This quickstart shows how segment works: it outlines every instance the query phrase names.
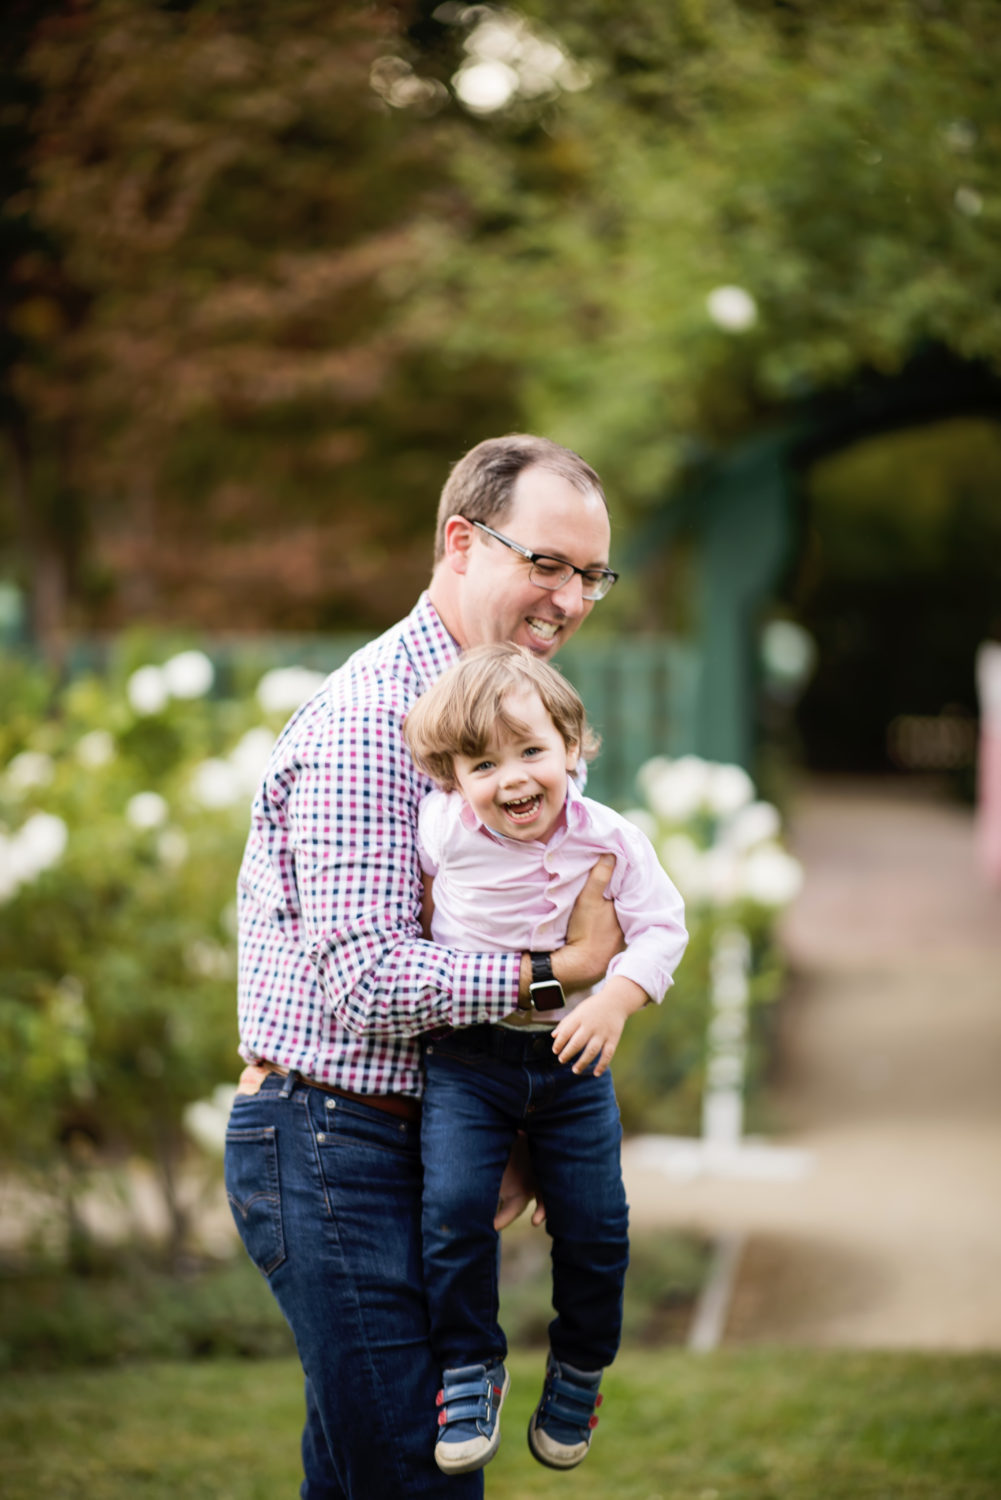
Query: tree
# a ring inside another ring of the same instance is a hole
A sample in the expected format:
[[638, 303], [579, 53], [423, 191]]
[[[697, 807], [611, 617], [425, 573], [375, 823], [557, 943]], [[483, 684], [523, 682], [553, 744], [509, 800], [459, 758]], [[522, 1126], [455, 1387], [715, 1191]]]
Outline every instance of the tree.
[[823, 7], [714, 0], [620, 6], [594, 0], [582, 5], [525, 5], [526, 14], [553, 28], [591, 83], [533, 106], [516, 94], [487, 119], [457, 168], [479, 211], [474, 253], [455, 258], [443, 271], [438, 327], [462, 347], [485, 334], [523, 371], [523, 399], [544, 426], [581, 445], [634, 506], [658, 502], [694, 454], [773, 421], [803, 396], [848, 382], [862, 368], [892, 373], [927, 343], [1001, 367], [1001, 271], [996, 254], [1001, 117], [996, 84], [1001, 45], [996, 7], [981, 0], [956, 5], [842, 3]]
[[[396, 6], [381, 4], [334, 7], [311, 0], [257, 7], [208, 2], [169, 8], [148, 0], [96, 0], [89, 6], [60, 9], [32, 34], [23, 70], [38, 93], [25, 184], [17, 205], [57, 249], [58, 273], [81, 292], [79, 316], [71, 322], [36, 304], [32, 336], [15, 355], [10, 381], [26, 440], [25, 485], [36, 508], [48, 451], [62, 455], [54, 485], [64, 511], [72, 495], [86, 520], [88, 572], [78, 585], [76, 620], [111, 624], [152, 613], [218, 626], [375, 623], [425, 580], [428, 558], [414, 549], [463, 421], [475, 425], [480, 407], [511, 406], [503, 372], [483, 353], [427, 378], [428, 352], [404, 332], [395, 311], [410, 292], [432, 219], [442, 204], [438, 158], [448, 145], [429, 110], [438, 98], [430, 83], [407, 89], [383, 64], [401, 32]], [[405, 109], [386, 102], [403, 89]]]

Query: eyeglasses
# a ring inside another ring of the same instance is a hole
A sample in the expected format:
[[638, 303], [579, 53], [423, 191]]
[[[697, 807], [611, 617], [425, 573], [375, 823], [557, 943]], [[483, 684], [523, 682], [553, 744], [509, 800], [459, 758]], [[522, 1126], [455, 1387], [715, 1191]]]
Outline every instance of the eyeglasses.
[[565, 560], [533, 552], [482, 523], [474, 520], [469, 523], [531, 562], [529, 580], [537, 586], [549, 590], [557, 590], [567, 583], [575, 574], [582, 578], [582, 597], [589, 601], [596, 601], [605, 597], [620, 575], [616, 572], [605, 568], [579, 568]]

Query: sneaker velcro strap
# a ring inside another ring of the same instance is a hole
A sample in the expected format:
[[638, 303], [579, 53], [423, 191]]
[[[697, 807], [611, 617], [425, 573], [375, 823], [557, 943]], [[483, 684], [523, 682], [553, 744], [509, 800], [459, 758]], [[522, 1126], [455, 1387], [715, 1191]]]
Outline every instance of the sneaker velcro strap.
[[560, 1416], [565, 1416], [571, 1421], [581, 1421], [582, 1416], [589, 1416], [596, 1406], [602, 1405], [602, 1394], [598, 1391], [593, 1391], [557, 1376], [552, 1376], [549, 1382], [546, 1405], [553, 1410], [561, 1409]]
[[555, 1375], [549, 1381], [544, 1400], [546, 1414], [571, 1425], [582, 1425], [597, 1424], [593, 1414], [596, 1407], [601, 1405], [603, 1397], [600, 1392], [590, 1391], [575, 1383], [571, 1383]]
[[446, 1383], [437, 1396], [436, 1403], [441, 1409], [438, 1420], [440, 1426], [459, 1421], [474, 1421], [485, 1418], [489, 1415], [491, 1408], [499, 1406], [503, 1390], [488, 1379], [484, 1373], [476, 1378]]

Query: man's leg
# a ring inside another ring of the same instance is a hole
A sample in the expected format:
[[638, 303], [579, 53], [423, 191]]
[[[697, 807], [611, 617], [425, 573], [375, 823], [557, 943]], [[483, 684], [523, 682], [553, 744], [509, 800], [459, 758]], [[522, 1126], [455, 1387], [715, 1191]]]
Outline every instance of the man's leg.
[[307, 1381], [307, 1419], [303, 1437], [303, 1500], [400, 1500], [401, 1496], [438, 1500], [481, 1500], [483, 1478], [477, 1474], [446, 1478], [434, 1465], [434, 1398], [439, 1382], [429, 1349], [419, 1241], [420, 1187], [419, 1126], [272, 1075], [256, 1095], [236, 1095], [227, 1138], [226, 1183], [235, 1220], [249, 1252], [264, 1274], [294, 1334]]

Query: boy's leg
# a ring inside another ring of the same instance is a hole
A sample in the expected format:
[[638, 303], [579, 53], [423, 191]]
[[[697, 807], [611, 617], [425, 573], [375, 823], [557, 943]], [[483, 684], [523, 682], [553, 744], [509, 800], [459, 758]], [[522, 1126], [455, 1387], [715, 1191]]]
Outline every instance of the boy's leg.
[[622, 1131], [610, 1073], [574, 1075], [568, 1067], [556, 1067], [540, 1085], [536, 1104], [526, 1122], [535, 1176], [546, 1211], [546, 1225], [552, 1239], [554, 1321], [550, 1325], [550, 1342], [555, 1359], [583, 1371], [596, 1371], [611, 1363], [619, 1346], [624, 1279], [628, 1261], [628, 1208], [621, 1174], [620, 1153]]
[[226, 1183], [235, 1220], [249, 1252], [264, 1274], [292, 1329], [307, 1379], [307, 1422], [303, 1437], [303, 1500], [398, 1500], [402, 1495], [432, 1500], [481, 1500], [482, 1476], [445, 1477], [434, 1464], [434, 1398], [440, 1379], [430, 1353], [419, 1244], [420, 1178], [418, 1127], [365, 1105], [345, 1102], [312, 1088], [271, 1076], [256, 1095], [236, 1096], [226, 1147]]
[[478, 1027], [431, 1042], [425, 1052], [425, 1086], [420, 1137], [424, 1172], [422, 1227], [425, 1277], [434, 1354], [442, 1370], [501, 1361], [506, 1355], [506, 1340], [497, 1320], [499, 1236], [493, 1227], [501, 1179], [517, 1132], [521, 1098], [511, 1068], [478, 1046]]

